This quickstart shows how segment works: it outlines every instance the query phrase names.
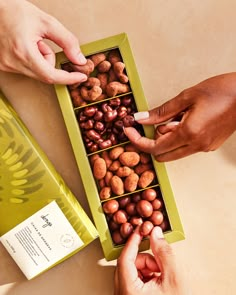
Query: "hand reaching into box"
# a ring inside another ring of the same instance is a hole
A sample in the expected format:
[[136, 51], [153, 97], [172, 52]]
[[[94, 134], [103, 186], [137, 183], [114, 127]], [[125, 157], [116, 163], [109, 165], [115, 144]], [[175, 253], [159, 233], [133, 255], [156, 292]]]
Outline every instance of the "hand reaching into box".
[[162, 295], [167, 294], [182, 295], [186, 294], [184, 290], [183, 281], [179, 270], [175, 262], [175, 258], [171, 248], [165, 240], [161, 230], [159, 227], [154, 227], [150, 235], [150, 242], [153, 255], [149, 253], [138, 253], [138, 249], [142, 238], [138, 228], [133, 233], [124, 247], [120, 256], [117, 262], [117, 267], [115, 273], [115, 280], [114, 293], [115, 295], [128, 294], [140, 295], [151, 294]]
[[67, 73], [69, 72], [59, 69], [55, 69], [55, 54], [49, 45], [44, 42], [45, 39], [51, 40], [63, 49], [69, 60], [75, 64], [83, 65], [87, 62], [80, 50], [79, 43], [76, 37], [61, 24], [58, 20], [42, 11], [29, 2], [22, 0], [21, 1], [15, 0], [10, 1], [0, 0], [0, 16], [1, 20], [0, 35], [0, 44], [1, 48], [0, 55], [0, 70], [8, 72], [23, 74], [47, 83], [64, 84], [73, 84], [77, 82], [82, 82], [87, 80], [87, 76], [79, 72]]
[[[154, 155], [157, 161], [161, 162], [174, 160], [202, 151], [206, 152], [215, 150], [222, 145], [225, 140], [236, 130], [236, 86], [235, 88], [236, 77], [236, 73], [229, 73], [210, 78], [182, 92], [174, 98], [168, 101], [162, 105], [148, 112], [141, 112], [134, 115], [138, 123], [150, 125], [158, 124], [153, 140], [140, 135], [134, 128], [126, 128], [124, 132], [134, 145], [141, 150]], [[173, 120], [166, 124], [165, 122], [170, 119]], [[179, 117], [176, 122], [176, 117]]]

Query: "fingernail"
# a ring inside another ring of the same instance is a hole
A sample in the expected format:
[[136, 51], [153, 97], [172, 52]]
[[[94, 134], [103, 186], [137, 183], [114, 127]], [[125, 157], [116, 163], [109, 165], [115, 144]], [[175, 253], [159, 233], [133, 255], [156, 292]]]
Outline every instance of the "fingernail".
[[145, 112], [140, 112], [134, 113], [134, 118], [136, 121], [146, 119], [150, 118], [149, 117], [149, 112], [147, 111], [143, 111]]
[[166, 124], [168, 126], [174, 126], [179, 125], [180, 122], [178, 121], [172, 121]]
[[158, 239], [163, 239], [164, 237], [162, 230], [160, 227], [156, 226], [157, 227], [154, 227], [153, 231], [152, 231], [154, 235], [155, 238]]
[[84, 74], [81, 78], [81, 81], [79, 82], [83, 82], [87, 81], [88, 78], [87, 75]]
[[86, 64], [87, 60], [84, 55], [80, 52], [78, 55], [78, 60], [80, 64]]

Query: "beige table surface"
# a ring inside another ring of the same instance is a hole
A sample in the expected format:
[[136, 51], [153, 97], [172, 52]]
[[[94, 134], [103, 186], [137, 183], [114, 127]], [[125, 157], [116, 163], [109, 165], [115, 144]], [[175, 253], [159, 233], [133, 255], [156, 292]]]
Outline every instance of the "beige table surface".
[[[176, 95], [182, 90], [208, 77], [226, 72], [235, 71], [236, 67], [236, 1], [232, 0], [219, 1], [211, 0], [200, 1], [194, 0], [146, 0], [112, 1], [70, 0], [56, 1], [36, 0], [32, 2], [56, 17], [78, 36], [81, 44], [124, 32], [128, 34], [144, 90], [150, 106], [153, 107]], [[218, 151], [206, 154], [202, 153], [190, 157], [166, 164], [178, 207], [186, 234], [186, 240], [172, 245], [182, 267], [187, 286], [192, 294], [203, 295], [236, 295], [236, 261], [235, 257], [236, 241], [235, 211], [236, 199], [236, 133]], [[89, 209], [75, 163], [53, 86], [43, 84], [18, 75], [0, 74], [0, 86], [56, 168], [89, 214]], [[113, 294], [113, 276], [115, 262], [105, 263], [98, 239], [81, 252], [32, 281], [27, 281], [5, 250], [0, 245], [0, 295], [24, 295], [48, 294], [68, 295], [83, 294], [87, 295], [100, 294]]]

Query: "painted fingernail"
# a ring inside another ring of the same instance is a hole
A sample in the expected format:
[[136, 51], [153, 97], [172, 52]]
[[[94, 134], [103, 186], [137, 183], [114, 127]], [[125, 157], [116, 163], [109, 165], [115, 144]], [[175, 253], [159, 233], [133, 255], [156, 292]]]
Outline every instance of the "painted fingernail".
[[163, 239], [164, 237], [162, 230], [160, 227], [156, 226], [152, 231], [153, 234], [156, 239]]
[[168, 126], [174, 126], [179, 125], [180, 122], [178, 121], [172, 121], [166, 124]]
[[136, 121], [146, 119], [150, 118], [149, 117], [149, 112], [147, 111], [143, 111], [145, 112], [140, 112], [134, 113], [134, 118]]
[[84, 55], [80, 52], [78, 55], [78, 60], [80, 64], [86, 64], [87, 61]]

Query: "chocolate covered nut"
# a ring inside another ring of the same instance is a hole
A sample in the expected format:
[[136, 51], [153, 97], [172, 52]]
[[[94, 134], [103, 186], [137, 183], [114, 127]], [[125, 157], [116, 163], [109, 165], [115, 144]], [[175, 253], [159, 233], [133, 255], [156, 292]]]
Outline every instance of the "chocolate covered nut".
[[120, 233], [123, 238], [126, 239], [130, 236], [133, 231], [133, 225], [131, 223], [127, 222], [122, 224], [121, 223], [120, 229]]
[[103, 187], [100, 192], [99, 195], [101, 200], [105, 200], [110, 198], [111, 196], [112, 191], [111, 193], [111, 187]]
[[154, 189], [150, 188], [151, 189], [146, 189], [146, 190], [142, 192], [142, 199], [144, 199], [148, 201], [154, 201], [156, 199], [157, 195], [156, 191]]
[[155, 210], [149, 218], [149, 219], [153, 224], [154, 225], [159, 226], [161, 223], [162, 225], [162, 223], [164, 219], [164, 217], [161, 211], [157, 210]]
[[141, 188], [145, 188], [150, 185], [153, 181], [155, 177], [155, 174], [153, 170], [146, 170], [148, 171], [144, 171], [141, 175], [138, 182], [138, 186]]
[[115, 195], [120, 195], [124, 194], [124, 184], [121, 178], [115, 175], [111, 178], [111, 179], [110, 183], [112, 191]]
[[134, 192], [137, 188], [138, 183], [139, 179], [139, 177], [136, 173], [132, 173], [126, 177], [124, 181], [124, 183], [125, 191], [130, 192]]
[[121, 234], [119, 230], [115, 230], [112, 234], [112, 239], [115, 244], [120, 245], [124, 243], [125, 241], [125, 240], [121, 235]]
[[119, 207], [119, 204], [117, 200], [109, 200], [105, 202], [102, 207], [103, 207], [104, 212], [108, 214], [113, 214], [118, 211]]
[[93, 174], [96, 179], [99, 180], [105, 177], [107, 171], [106, 164], [104, 159], [99, 157], [100, 158], [98, 158], [94, 161], [93, 168]]
[[141, 200], [137, 203], [136, 207], [137, 211], [141, 217], [149, 217], [151, 216], [153, 212], [153, 208], [151, 203], [149, 201], [145, 200]]
[[121, 224], [126, 223], [128, 219], [128, 215], [127, 215], [126, 211], [125, 211], [121, 209], [119, 210], [118, 211], [114, 213], [113, 218], [114, 222], [118, 223], [116, 224]]
[[145, 221], [141, 224], [140, 229], [140, 234], [144, 236], [144, 237], [149, 235], [151, 232], [154, 226], [152, 222], [150, 221]]
[[138, 153], [134, 152], [126, 152], [122, 153], [119, 157], [119, 159], [122, 165], [130, 167], [134, 167], [135, 166], [139, 163], [140, 157]]
[[116, 172], [116, 175], [122, 178], [129, 176], [133, 171], [132, 169], [126, 166], [122, 166], [121, 168], [120, 166]]
[[114, 160], [118, 159], [120, 155], [124, 152], [124, 148], [122, 147], [116, 147], [112, 149], [109, 153], [109, 155], [110, 159]]

